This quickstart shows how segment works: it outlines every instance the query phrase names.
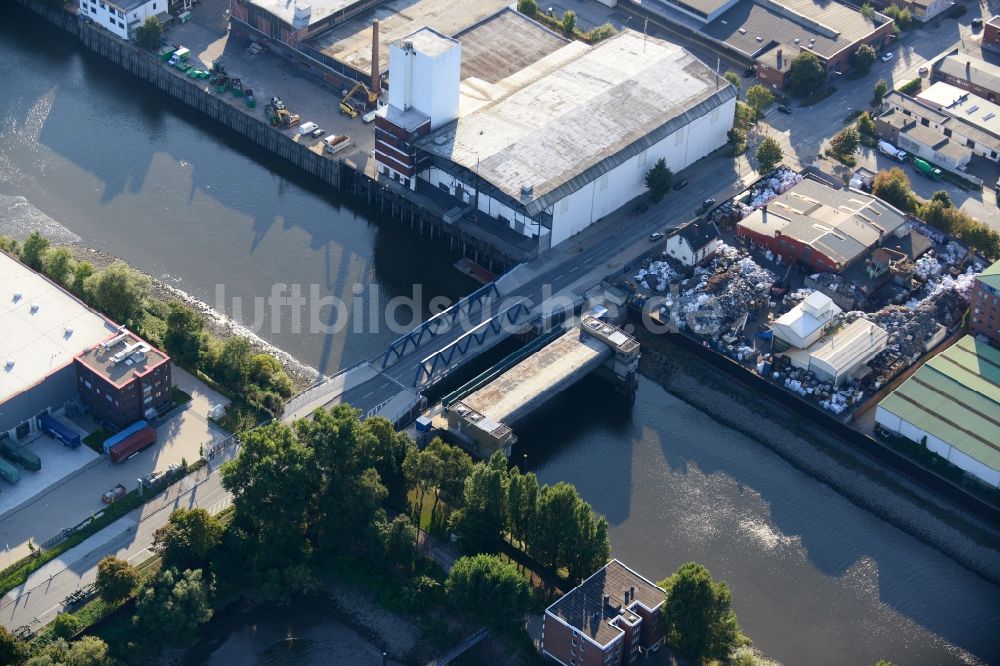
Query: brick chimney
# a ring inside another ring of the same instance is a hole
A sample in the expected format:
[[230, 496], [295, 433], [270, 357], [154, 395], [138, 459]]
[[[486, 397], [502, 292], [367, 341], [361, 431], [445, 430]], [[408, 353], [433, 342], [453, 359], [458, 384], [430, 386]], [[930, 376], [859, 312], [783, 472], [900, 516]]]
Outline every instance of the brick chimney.
[[780, 48], [778, 48], [776, 54], [777, 69], [780, 71], [783, 65], [783, 50]]
[[377, 18], [372, 20], [372, 44], [371, 67], [371, 79], [370, 90], [372, 94], [377, 97], [381, 94], [381, 83], [379, 57], [379, 22]]

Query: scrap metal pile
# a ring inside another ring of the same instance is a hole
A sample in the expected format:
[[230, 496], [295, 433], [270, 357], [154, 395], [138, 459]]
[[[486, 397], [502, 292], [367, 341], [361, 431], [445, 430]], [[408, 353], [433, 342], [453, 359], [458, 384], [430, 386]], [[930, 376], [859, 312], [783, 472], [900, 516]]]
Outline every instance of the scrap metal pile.
[[776, 277], [772, 273], [758, 265], [745, 250], [740, 250], [724, 244], [706, 269], [697, 268], [694, 277], [681, 283], [680, 298], [668, 297], [663, 307], [664, 313], [668, 312], [673, 323], [680, 329], [688, 328], [697, 335], [714, 339], [731, 330], [740, 328], [751, 311], [767, 303], [768, 295]]
[[637, 283], [646, 285], [650, 290], [661, 293], [667, 290], [669, 283], [676, 281], [679, 276], [673, 269], [667, 261], [653, 261], [642, 268], [635, 274], [634, 278]]

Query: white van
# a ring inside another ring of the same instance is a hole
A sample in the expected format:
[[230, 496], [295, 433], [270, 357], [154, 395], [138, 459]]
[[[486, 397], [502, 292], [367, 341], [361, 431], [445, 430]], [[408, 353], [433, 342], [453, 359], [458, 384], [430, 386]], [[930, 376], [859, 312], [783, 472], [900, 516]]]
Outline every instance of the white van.
[[300, 125], [298, 129], [299, 134], [304, 136], [309, 134], [318, 128], [317, 124], [313, 122], [305, 122]]

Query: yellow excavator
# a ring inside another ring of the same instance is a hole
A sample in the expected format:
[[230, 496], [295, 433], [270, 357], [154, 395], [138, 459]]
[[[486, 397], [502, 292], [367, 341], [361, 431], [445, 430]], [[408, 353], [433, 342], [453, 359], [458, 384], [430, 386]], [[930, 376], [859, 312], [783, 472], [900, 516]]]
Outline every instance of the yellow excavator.
[[340, 110], [343, 114], [353, 118], [357, 117], [360, 112], [356, 109], [352, 103], [352, 99], [357, 92], [362, 91], [366, 94], [368, 106], [376, 106], [378, 97], [372, 92], [364, 82], [358, 81], [342, 99], [340, 103]]

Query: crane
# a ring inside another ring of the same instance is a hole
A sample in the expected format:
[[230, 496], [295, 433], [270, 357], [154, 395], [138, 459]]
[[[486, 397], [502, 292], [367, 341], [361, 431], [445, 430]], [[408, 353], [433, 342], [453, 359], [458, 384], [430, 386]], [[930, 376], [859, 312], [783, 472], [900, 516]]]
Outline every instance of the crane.
[[353, 118], [358, 116], [359, 112], [351, 102], [352, 97], [359, 91], [365, 91], [368, 106], [373, 106], [377, 104], [378, 97], [368, 87], [364, 82], [359, 81], [345, 94], [340, 103], [340, 109], [343, 114]]

